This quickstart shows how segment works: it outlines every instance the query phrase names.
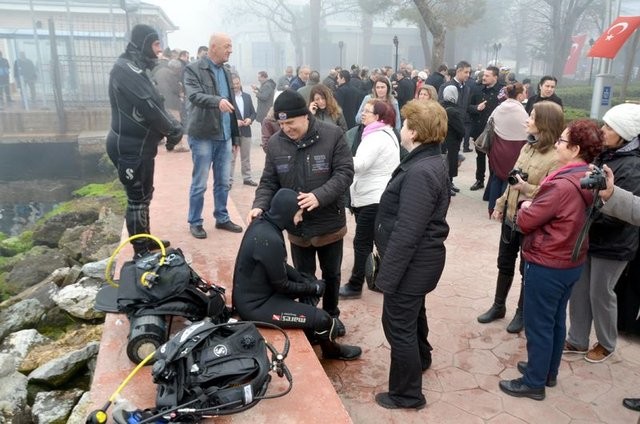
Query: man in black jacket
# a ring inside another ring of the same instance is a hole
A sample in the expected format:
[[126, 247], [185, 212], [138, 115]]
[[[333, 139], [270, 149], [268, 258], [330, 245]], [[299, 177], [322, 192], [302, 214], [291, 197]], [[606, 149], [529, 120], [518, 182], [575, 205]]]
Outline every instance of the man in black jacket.
[[[489, 117], [499, 104], [498, 96], [501, 90], [504, 86], [498, 81], [499, 69], [494, 66], [489, 66], [483, 72], [482, 81], [482, 85], [477, 87], [471, 96], [470, 104], [468, 108], [468, 112], [472, 123], [471, 128], [470, 136], [475, 139], [481, 134], [485, 127]], [[484, 187], [484, 179], [486, 171], [486, 154], [476, 150], [476, 171], [475, 175], [476, 181], [469, 190], [475, 191]]]
[[232, 222], [227, 211], [227, 204], [232, 150], [237, 150], [239, 143], [239, 132], [234, 113], [235, 108], [230, 71], [225, 65], [232, 51], [232, 42], [229, 36], [223, 33], [216, 33], [211, 36], [207, 56], [185, 67], [184, 79], [185, 95], [188, 100], [189, 118], [188, 131], [193, 163], [192, 181], [190, 191], [188, 220], [191, 234], [196, 238], [206, 238], [207, 234], [203, 227], [202, 213], [209, 172], [213, 168], [214, 180], [213, 184], [215, 228], [237, 233], [242, 232], [242, 227]]
[[337, 76], [337, 83], [338, 87], [335, 93], [336, 100], [342, 109], [348, 129], [356, 125], [355, 119], [357, 112], [364, 97], [365, 96], [363, 92], [355, 88], [350, 84], [351, 76], [347, 70], [341, 70]]
[[[267, 146], [264, 169], [248, 219], [253, 220], [268, 209], [272, 198], [280, 188], [290, 188], [298, 192], [298, 206], [304, 210], [304, 222], [288, 231], [294, 265], [299, 271], [315, 276], [317, 255], [327, 288], [323, 297], [323, 309], [335, 318], [339, 318], [338, 295], [341, 279], [341, 266], [343, 250], [343, 238], [346, 233], [346, 224], [344, 194], [352, 183], [354, 172], [352, 156], [341, 129], [335, 125], [317, 120], [308, 111], [306, 103], [300, 94], [291, 90], [286, 90], [275, 100], [274, 115], [282, 129], [272, 136]], [[344, 327], [340, 321], [336, 319], [338, 336], [345, 334]]]
[[445, 75], [447, 74], [448, 68], [446, 65], [442, 64], [438, 67], [437, 71], [432, 73], [426, 80], [425, 84], [433, 86], [438, 93], [440, 87], [445, 81]]
[[[159, 141], [166, 137], [169, 151], [182, 139], [183, 130], [181, 124], [165, 111], [163, 101], [146, 72], [155, 66], [157, 57], [161, 50], [158, 33], [151, 26], [140, 24], [131, 29], [131, 38], [124, 53], [119, 57], [110, 73], [109, 86], [109, 95], [112, 115], [110, 128], [106, 142], [106, 149], [109, 157], [118, 170], [119, 179], [124, 186], [127, 197], [127, 205], [125, 215], [127, 229], [130, 236], [150, 233], [149, 214], [149, 207], [153, 192], [154, 161]], [[132, 240], [135, 255], [142, 256], [150, 249], [147, 238]]]
[[248, 228], [242, 241], [237, 257], [234, 271], [233, 294], [233, 303], [242, 319], [264, 321], [286, 328], [303, 328], [310, 340], [320, 342], [324, 359], [354, 360], [361, 356], [361, 350], [358, 346], [340, 345], [334, 341], [339, 328], [338, 319], [332, 317], [325, 311], [315, 306], [325, 289], [325, 283], [312, 277], [306, 276], [286, 263], [287, 253], [282, 232], [286, 229], [292, 232], [302, 219], [303, 210], [298, 208], [298, 192], [283, 187], [275, 193], [270, 203], [270, 208], [254, 220]]

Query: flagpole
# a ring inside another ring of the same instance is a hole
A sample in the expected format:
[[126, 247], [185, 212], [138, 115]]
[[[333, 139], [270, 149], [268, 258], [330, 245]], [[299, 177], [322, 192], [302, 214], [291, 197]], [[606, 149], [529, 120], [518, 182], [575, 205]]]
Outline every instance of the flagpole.
[[[614, 76], [611, 72], [612, 59], [600, 58], [599, 67], [599, 72], [595, 77], [594, 82], [590, 115], [591, 119], [601, 119], [606, 111], [611, 107], [611, 101], [613, 97], [613, 92]], [[616, 17], [619, 15], [620, 5], [619, 1], [614, 0], [607, 0], [605, 5], [604, 22], [604, 28], [609, 27], [613, 20], [612, 11], [613, 1], [617, 3], [617, 12]]]

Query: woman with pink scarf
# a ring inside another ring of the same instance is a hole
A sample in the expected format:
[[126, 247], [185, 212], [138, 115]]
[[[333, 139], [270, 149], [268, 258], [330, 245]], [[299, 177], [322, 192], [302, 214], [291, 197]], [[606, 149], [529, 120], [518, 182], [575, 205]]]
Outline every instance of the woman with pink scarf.
[[352, 210], [356, 219], [356, 230], [353, 243], [354, 251], [354, 263], [351, 276], [347, 284], [340, 288], [340, 297], [344, 299], [361, 297], [365, 274], [365, 265], [367, 257], [373, 250], [374, 232], [374, 225], [380, 199], [394, 170], [398, 166], [400, 159], [400, 144], [392, 128], [396, 121], [395, 110], [384, 101], [374, 99], [368, 101], [363, 108], [361, 121], [365, 125], [361, 140], [354, 157], [354, 167], [355, 173], [353, 182], [350, 188]]

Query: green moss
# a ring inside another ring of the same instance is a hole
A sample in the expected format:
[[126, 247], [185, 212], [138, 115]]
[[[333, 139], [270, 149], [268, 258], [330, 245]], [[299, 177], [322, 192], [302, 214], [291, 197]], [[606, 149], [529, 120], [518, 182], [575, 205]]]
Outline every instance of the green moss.
[[[86, 199], [103, 199], [107, 198], [114, 199], [117, 207], [123, 214], [126, 207], [126, 195], [121, 183], [117, 180], [101, 184], [89, 184], [78, 189], [73, 192], [74, 197]], [[43, 222], [55, 216], [66, 213], [70, 213], [77, 209], [77, 200], [73, 200], [61, 203], [39, 220], [39, 222]]]
[[33, 247], [33, 231], [25, 231], [18, 236], [10, 237], [0, 241], [0, 251], [4, 252], [4, 256], [14, 256], [20, 253], [25, 252]]
[[6, 273], [0, 273], [0, 302], [2, 302], [6, 300], [10, 297], [10, 295], [6, 287]]

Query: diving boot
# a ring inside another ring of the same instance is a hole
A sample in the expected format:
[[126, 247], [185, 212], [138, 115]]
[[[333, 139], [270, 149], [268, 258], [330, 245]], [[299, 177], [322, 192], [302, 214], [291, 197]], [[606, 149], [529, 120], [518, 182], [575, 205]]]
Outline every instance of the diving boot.
[[481, 323], [489, 323], [498, 319], [504, 318], [506, 314], [506, 308], [504, 304], [501, 305], [494, 303], [488, 311], [481, 315], [477, 317], [477, 321]]
[[358, 359], [361, 355], [362, 351], [360, 347], [342, 344], [330, 341], [324, 341], [320, 343], [321, 345], [322, 354], [324, 359], [336, 359], [348, 361]]
[[515, 334], [516, 333], [518, 333], [522, 331], [524, 326], [523, 316], [523, 312], [521, 308], [517, 308], [516, 312], [513, 319], [512, 320], [509, 324], [507, 328], [507, 332]]

